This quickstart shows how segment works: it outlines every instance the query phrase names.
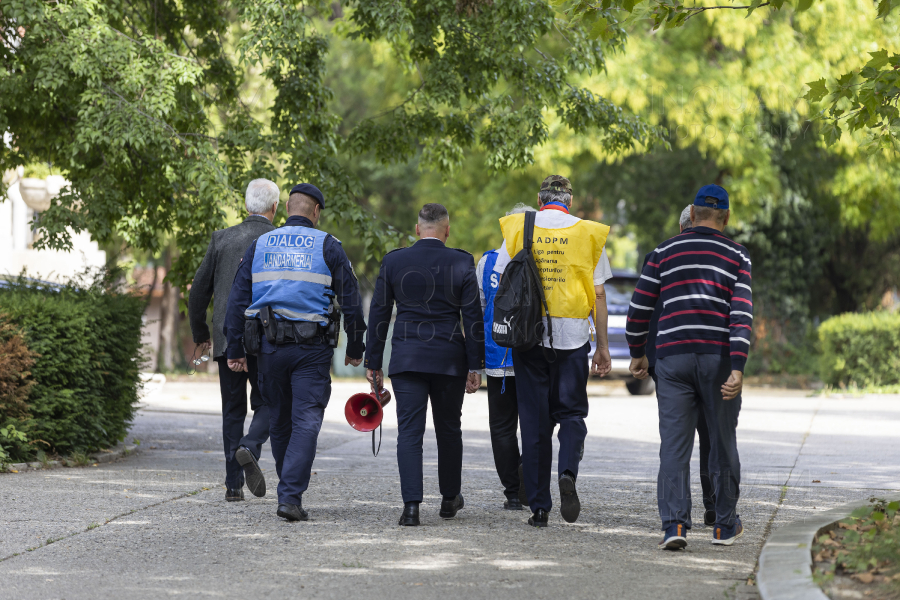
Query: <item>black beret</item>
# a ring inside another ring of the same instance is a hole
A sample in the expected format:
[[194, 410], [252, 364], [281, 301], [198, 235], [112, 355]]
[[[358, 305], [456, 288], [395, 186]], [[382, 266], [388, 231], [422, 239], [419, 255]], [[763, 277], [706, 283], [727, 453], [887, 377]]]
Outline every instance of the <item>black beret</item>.
[[295, 193], [302, 193], [316, 200], [320, 207], [324, 209], [325, 208], [324, 201], [324, 197], [321, 191], [315, 186], [309, 183], [301, 183], [293, 187], [290, 192], [291, 195]]

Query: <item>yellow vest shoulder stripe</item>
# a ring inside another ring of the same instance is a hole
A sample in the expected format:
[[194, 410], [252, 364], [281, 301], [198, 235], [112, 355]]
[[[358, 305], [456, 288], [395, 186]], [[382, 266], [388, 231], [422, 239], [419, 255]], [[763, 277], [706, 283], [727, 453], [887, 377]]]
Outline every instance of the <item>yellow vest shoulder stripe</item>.
[[[567, 228], [547, 229], [535, 226], [533, 238], [532, 252], [540, 273], [551, 317], [587, 318], [593, 308], [595, 299], [593, 276], [594, 269], [600, 258], [610, 230], [610, 226], [587, 220], [580, 220]], [[505, 216], [499, 220], [508, 252], [513, 258], [523, 247], [524, 225], [524, 213]]]

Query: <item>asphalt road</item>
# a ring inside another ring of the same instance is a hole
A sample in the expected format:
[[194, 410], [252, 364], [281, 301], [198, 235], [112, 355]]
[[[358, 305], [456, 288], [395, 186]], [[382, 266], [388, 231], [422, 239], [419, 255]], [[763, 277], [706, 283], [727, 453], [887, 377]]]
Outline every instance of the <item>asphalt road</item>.
[[[621, 384], [593, 385], [588, 440], [578, 485], [583, 508], [577, 524], [565, 524], [554, 509], [548, 530], [526, 527], [527, 512], [502, 511], [503, 494], [492, 463], [484, 391], [466, 398], [463, 417], [465, 451], [463, 484], [466, 506], [455, 521], [439, 520], [435, 436], [429, 427], [425, 447], [426, 500], [422, 507], [422, 528], [397, 527], [401, 504], [395, 454], [396, 415], [388, 410], [381, 456], [371, 456], [371, 437], [354, 431], [343, 421], [343, 402], [361, 383], [336, 383], [320, 439], [312, 484], [303, 500], [312, 520], [292, 524], [275, 517], [275, 472], [267, 445], [262, 456], [270, 493], [238, 504], [224, 502], [218, 388], [215, 383], [169, 383], [148, 393], [128, 440], [140, 440], [140, 452], [113, 465], [0, 475], [0, 598], [154, 598], [180, 595], [198, 597], [379, 599], [464, 597], [469, 598], [756, 598], [756, 586], [748, 585], [765, 535], [784, 523], [842, 503], [900, 491], [900, 446], [896, 443], [900, 414], [900, 396], [851, 399], [808, 397], [800, 393], [752, 390], [745, 394], [739, 429], [743, 484], [739, 510], [747, 533], [733, 548], [712, 547], [709, 528], [694, 525], [687, 550], [675, 553], [656, 550], [660, 535], [655, 498], [658, 440], [655, 397], [628, 397]], [[694, 495], [700, 498], [694, 456]], [[694, 522], [702, 523], [701, 509], [695, 507]]]

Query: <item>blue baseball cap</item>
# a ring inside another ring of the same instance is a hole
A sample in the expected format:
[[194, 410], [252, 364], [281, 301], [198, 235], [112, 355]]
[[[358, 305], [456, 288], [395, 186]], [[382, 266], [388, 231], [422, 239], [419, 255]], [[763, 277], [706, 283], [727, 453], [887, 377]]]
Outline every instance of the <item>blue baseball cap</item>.
[[[700, 188], [695, 198], [694, 205], [720, 209], [729, 209], [729, 197], [727, 191], [720, 186], [713, 184], [709, 184]], [[717, 201], [715, 204], [708, 202], [706, 198], [713, 198]]]
[[325, 209], [324, 201], [324, 197], [321, 191], [315, 186], [309, 183], [302, 183], [297, 185], [296, 185], [291, 189], [290, 194], [301, 193], [315, 199], [322, 209]]

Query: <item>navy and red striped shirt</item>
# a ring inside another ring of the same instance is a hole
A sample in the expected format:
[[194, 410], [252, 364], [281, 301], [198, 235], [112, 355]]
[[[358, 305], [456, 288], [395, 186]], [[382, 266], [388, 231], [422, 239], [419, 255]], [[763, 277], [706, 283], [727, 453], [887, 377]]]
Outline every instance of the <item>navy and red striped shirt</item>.
[[698, 353], [730, 355], [732, 370], [743, 371], [747, 360], [752, 328], [751, 262], [747, 250], [715, 229], [704, 227], [695, 227], [664, 242], [649, 255], [631, 300], [627, 318], [626, 335], [632, 357], [639, 358], [645, 355], [649, 323], [656, 304], [662, 302], [656, 341], [657, 359], [677, 354]]

